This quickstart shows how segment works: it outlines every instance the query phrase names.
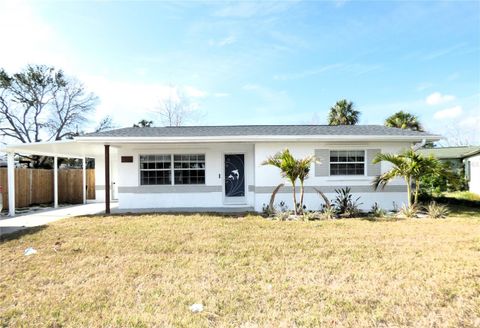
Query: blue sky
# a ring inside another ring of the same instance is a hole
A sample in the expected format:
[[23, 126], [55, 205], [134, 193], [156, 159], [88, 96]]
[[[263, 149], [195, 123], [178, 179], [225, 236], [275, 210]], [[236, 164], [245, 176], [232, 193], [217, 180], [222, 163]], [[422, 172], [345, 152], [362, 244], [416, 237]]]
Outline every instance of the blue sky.
[[328, 110], [337, 100], [344, 98], [353, 101], [362, 113], [361, 124], [381, 124], [387, 116], [401, 109], [417, 114], [429, 130], [446, 135], [452, 141], [459, 136], [480, 144], [480, 2], [387, 1], [233, 2], [79, 2], [33, 2], [13, 1], [0, 4], [0, 28], [11, 31], [0, 52], [0, 65], [11, 71], [19, 69], [28, 63], [54, 64], [80, 79], [102, 99], [93, 121], [107, 114], [112, 115], [119, 126], [128, 126], [143, 118], [155, 119], [154, 108], [172, 92], [185, 94], [200, 118], [197, 124], [270, 124], [325, 123]]

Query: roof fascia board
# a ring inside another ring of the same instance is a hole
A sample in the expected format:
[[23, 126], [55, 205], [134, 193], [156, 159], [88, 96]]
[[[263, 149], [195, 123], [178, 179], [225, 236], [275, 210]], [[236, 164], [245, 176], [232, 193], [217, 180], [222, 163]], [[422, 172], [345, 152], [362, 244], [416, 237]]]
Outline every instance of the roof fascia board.
[[53, 157], [70, 158], [81, 159], [85, 157], [91, 157], [86, 155], [85, 156], [76, 154], [68, 154], [52, 152], [38, 151], [31, 149], [25, 148], [21, 148], [9, 147], [0, 151], [7, 152], [12, 152], [20, 154], [38, 155], [41, 156]]
[[226, 136], [174, 137], [78, 137], [74, 139], [79, 142], [85, 142], [104, 143], [108, 142], [117, 143], [179, 143], [202, 142], [241, 142], [256, 141], [258, 142], [281, 141], [360, 141], [420, 141], [424, 139], [428, 141], [437, 141], [443, 137], [437, 135], [419, 136], [396, 136], [386, 135], [376, 136], [354, 135], [342, 136], [338, 135], [326, 136], [298, 135], [300, 136]]

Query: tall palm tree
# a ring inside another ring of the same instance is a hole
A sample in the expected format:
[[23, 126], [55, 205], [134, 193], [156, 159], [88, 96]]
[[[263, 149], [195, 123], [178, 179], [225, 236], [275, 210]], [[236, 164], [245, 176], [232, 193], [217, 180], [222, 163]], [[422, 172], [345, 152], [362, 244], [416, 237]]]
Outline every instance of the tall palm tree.
[[337, 101], [335, 105], [331, 107], [328, 118], [328, 125], [356, 125], [359, 121], [360, 112], [354, 109], [354, 103], [350, 102], [345, 99]]
[[399, 111], [394, 114], [388, 117], [385, 121], [384, 125], [388, 127], [393, 127], [403, 129], [409, 129], [415, 131], [423, 131], [423, 128], [417, 116], [404, 111]]
[[266, 159], [261, 165], [271, 165], [276, 167], [280, 169], [282, 176], [290, 181], [292, 185], [293, 189], [293, 194], [294, 214], [297, 215], [298, 211], [297, 211], [296, 188], [296, 181], [299, 176], [299, 172], [297, 162], [288, 149], [286, 149]]

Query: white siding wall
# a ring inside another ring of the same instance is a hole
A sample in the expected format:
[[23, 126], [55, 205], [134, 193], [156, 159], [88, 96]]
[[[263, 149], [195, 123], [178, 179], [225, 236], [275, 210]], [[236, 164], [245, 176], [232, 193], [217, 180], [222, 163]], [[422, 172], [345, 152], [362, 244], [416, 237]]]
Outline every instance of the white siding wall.
[[469, 185], [469, 191], [479, 194], [480, 194], [480, 155], [476, 155], [469, 158], [466, 160], [471, 164], [466, 164], [469, 165], [470, 169], [470, 179], [468, 183]]
[[[382, 152], [397, 153], [411, 145], [407, 143], [365, 143], [352, 145], [352, 143], [348, 144], [334, 143], [293, 143], [289, 144], [281, 143], [260, 143], [255, 145], [255, 162], [256, 174], [255, 185], [257, 189], [255, 207], [256, 211], [261, 211], [264, 204], [268, 204], [271, 196], [271, 192], [264, 192], [266, 188], [261, 187], [271, 187], [267, 190], [273, 190], [275, 186], [283, 182], [287, 186], [291, 185], [281, 178], [279, 170], [271, 166], [262, 166], [261, 163], [264, 159], [273, 154], [286, 148], [288, 148], [295, 157], [304, 157], [310, 155], [314, 155], [315, 149], [346, 150], [353, 150], [380, 149]], [[306, 187], [315, 187], [323, 191], [331, 189], [332, 186], [339, 187], [344, 187], [349, 186], [353, 188], [365, 189], [370, 187], [373, 177], [365, 176], [315, 176], [315, 168], [313, 164], [308, 178], [305, 183]], [[397, 206], [400, 206], [407, 201], [407, 196], [406, 192], [395, 192], [369, 191], [367, 192], [353, 192], [356, 197], [360, 196], [361, 208], [367, 210], [376, 202], [383, 208], [392, 210], [394, 201]], [[319, 209], [323, 202], [319, 195], [313, 190], [309, 188], [310, 192], [306, 193], [304, 202], [308, 209], [314, 210]], [[294, 207], [291, 192], [285, 189], [277, 194], [275, 202], [277, 205], [280, 201], [284, 201], [290, 209]], [[391, 189], [398, 188], [403, 189], [404, 184], [402, 180], [398, 179], [391, 182], [389, 185]], [[386, 163], [381, 163], [381, 171], [386, 172], [390, 166]], [[325, 193], [331, 201], [335, 196], [334, 192]], [[297, 187], [298, 194], [297, 201], [301, 190]], [[262, 193], [258, 192], [260, 188]]]
[[[223, 182], [224, 176], [223, 159], [224, 153], [245, 153], [245, 176], [246, 194], [245, 203], [237, 206], [254, 206], [254, 195], [247, 186], [252, 186], [254, 182], [253, 157], [253, 145], [245, 144], [219, 144], [167, 145], [163, 144], [153, 145], [122, 146], [118, 151], [118, 176], [117, 180], [119, 208], [123, 209], [134, 208], [178, 208], [193, 207], [216, 208], [225, 206], [223, 198]], [[184, 185], [179, 187], [173, 186], [140, 186], [139, 156], [147, 154], [205, 154], [205, 165], [206, 181], [205, 185], [191, 186]], [[133, 156], [134, 163], [120, 163], [121, 156]], [[197, 192], [188, 192], [196, 188], [207, 189], [207, 191]]]

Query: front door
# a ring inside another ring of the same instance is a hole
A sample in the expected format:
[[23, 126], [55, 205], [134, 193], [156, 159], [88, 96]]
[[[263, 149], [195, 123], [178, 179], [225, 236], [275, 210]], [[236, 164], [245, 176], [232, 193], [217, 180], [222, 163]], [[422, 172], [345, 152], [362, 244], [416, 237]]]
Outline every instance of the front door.
[[228, 203], [245, 203], [245, 175], [244, 158], [244, 154], [225, 154], [224, 161], [224, 166], [225, 170], [224, 174], [225, 178], [224, 184], [225, 202]]

